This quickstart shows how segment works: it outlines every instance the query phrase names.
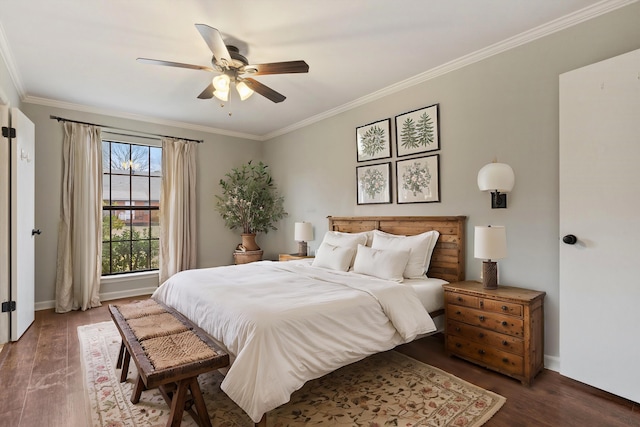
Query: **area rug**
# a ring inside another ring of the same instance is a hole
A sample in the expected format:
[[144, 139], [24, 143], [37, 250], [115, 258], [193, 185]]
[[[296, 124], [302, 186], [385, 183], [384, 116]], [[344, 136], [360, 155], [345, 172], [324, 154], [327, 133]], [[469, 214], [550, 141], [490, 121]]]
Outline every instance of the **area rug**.
[[[372, 356], [308, 383], [292, 395], [290, 402], [267, 413], [267, 425], [273, 427], [319, 425], [334, 426], [480, 426], [493, 416], [505, 402], [505, 398], [464, 381], [440, 370], [393, 351]], [[120, 337], [112, 321], [78, 327], [87, 402], [87, 416], [93, 426], [108, 427], [153, 427], [166, 425], [170, 410], [157, 390], [144, 391], [139, 403], [134, 405], [129, 401], [136, 376], [135, 366], [133, 362], [126, 383], [119, 383], [120, 371], [115, 369], [120, 343]], [[213, 426], [232, 427], [253, 427], [251, 420], [219, 387], [223, 377], [218, 371], [199, 376], [199, 381]], [[181, 425], [190, 427], [197, 425], [186, 412]]]

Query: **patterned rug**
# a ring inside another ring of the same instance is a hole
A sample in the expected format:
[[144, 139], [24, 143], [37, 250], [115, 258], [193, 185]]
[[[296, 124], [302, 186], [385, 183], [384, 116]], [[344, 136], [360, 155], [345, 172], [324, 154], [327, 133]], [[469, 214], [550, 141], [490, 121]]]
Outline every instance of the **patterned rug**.
[[[374, 355], [309, 383], [293, 394], [290, 402], [268, 413], [267, 422], [269, 427], [320, 425], [339, 426], [480, 426], [493, 416], [505, 402], [505, 398], [464, 381], [438, 369], [394, 351]], [[120, 337], [112, 321], [78, 327], [86, 391], [88, 416], [93, 426], [108, 427], [153, 427], [166, 425], [169, 409], [157, 390], [144, 391], [139, 403], [135, 405], [129, 401], [136, 376], [133, 361], [126, 383], [119, 383], [120, 371], [115, 369], [120, 342]], [[253, 423], [246, 414], [221, 391], [220, 386], [223, 377], [219, 372], [199, 376], [199, 381], [213, 426], [252, 427]], [[197, 425], [186, 412], [181, 425], [190, 427]]]

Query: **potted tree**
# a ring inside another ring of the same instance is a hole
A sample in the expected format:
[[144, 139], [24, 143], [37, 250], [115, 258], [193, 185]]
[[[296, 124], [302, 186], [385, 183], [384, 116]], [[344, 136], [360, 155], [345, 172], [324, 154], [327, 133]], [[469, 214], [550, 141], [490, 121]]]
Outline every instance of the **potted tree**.
[[221, 179], [219, 183], [222, 189], [222, 195], [216, 195], [216, 209], [221, 215], [227, 227], [241, 230], [242, 242], [238, 247], [234, 255], [237, 263], [251, 262], [262, 258], [262, 252], [255, 240], [256, 233], [266, 233], [270, 230], [276, 230], [275, 223], [287, 215], [283, 207], [284, 198], [278, 194], [277, 189], [268, 170], [268, 166], [262, 162], [254, 164], [250, 160], [248, 163], [233, 169], [225, 175], [226, 179]]

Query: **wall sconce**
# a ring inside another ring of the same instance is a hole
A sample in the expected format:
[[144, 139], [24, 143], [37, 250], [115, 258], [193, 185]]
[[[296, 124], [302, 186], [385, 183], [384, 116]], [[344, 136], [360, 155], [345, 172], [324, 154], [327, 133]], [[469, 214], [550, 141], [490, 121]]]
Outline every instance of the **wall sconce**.
[[307, 256], [307, 242], [313, 240], [313, 231], [312, 224], [307, 222], [295, 222], [294, 240], [298, 241], [298, 256]]
[[484, 289], [497, 289], [498, 285], [497, 279], [498, 271], [496, 262], [492, 260], [505, 258], [507, 256], [506, 239], [506, 231], [504, 226], [487, 226], [476, 226], [474, 238], [474, 258], [483, 259], [482, 281]]
[[491, 191], [492, 196], [491, 201], [491, 205], [492, 209], [501, 208], [507, 208], [507, 199], [506, 194], [512, 190], [515, 182], [515, 176], [512, 168], [508, 164], [494, 162], [486, 165], [479, 170], [477, 180], [478, 186], [481, 191]]

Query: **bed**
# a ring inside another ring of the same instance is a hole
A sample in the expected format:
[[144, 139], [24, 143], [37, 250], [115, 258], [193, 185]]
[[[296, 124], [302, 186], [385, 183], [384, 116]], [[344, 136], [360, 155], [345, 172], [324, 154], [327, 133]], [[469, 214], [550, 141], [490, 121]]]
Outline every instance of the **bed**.
[[[421, 287], [433, 289], [434, 280], [440, 290], [443, 282], [464, 280], [464, 234], [466, 217], [390, 217], [328, 217], [329, 226], [315, 259], [284, 262], [263, 261], [249, 264], [183, 271], [173, 276], [159, 287], [152, 297], [178, 310], [208, 333], [229, 352], [232, 360], [221, 387], [256, 423], [265, 421], [267, 412], [289, 401], [291, 394], [305, 383], [375, 353], [385, 351], [435, 331], [434, 317], [442, 314], [442, 292], [435, 292], [439, 297], [427, 297], [415, 290]], [[411, 263], [411, 256], [420, 251], [380, 248], [386, 239], [393, 244], [404, 244], [410, 240], [427, 239], [426, 235], [435, 236], [431, 243], [426, 277], [403, 279]], [[404, 262], [403, 271], [395, 268], [380, 270], [385, 263], [383, 256], [393, 258], [389, 266]], [[356, 247], [333, 243], [336, 238], [359, 242]], [[350, 265], [344, 265], [348, 255], [333, 256], [353, 250]], [[329, 267], [339, 260], [340, 268], [327, 268], [321, 264], [327, 260]], [[377, 269], [372, 277], [367, 269]]]

